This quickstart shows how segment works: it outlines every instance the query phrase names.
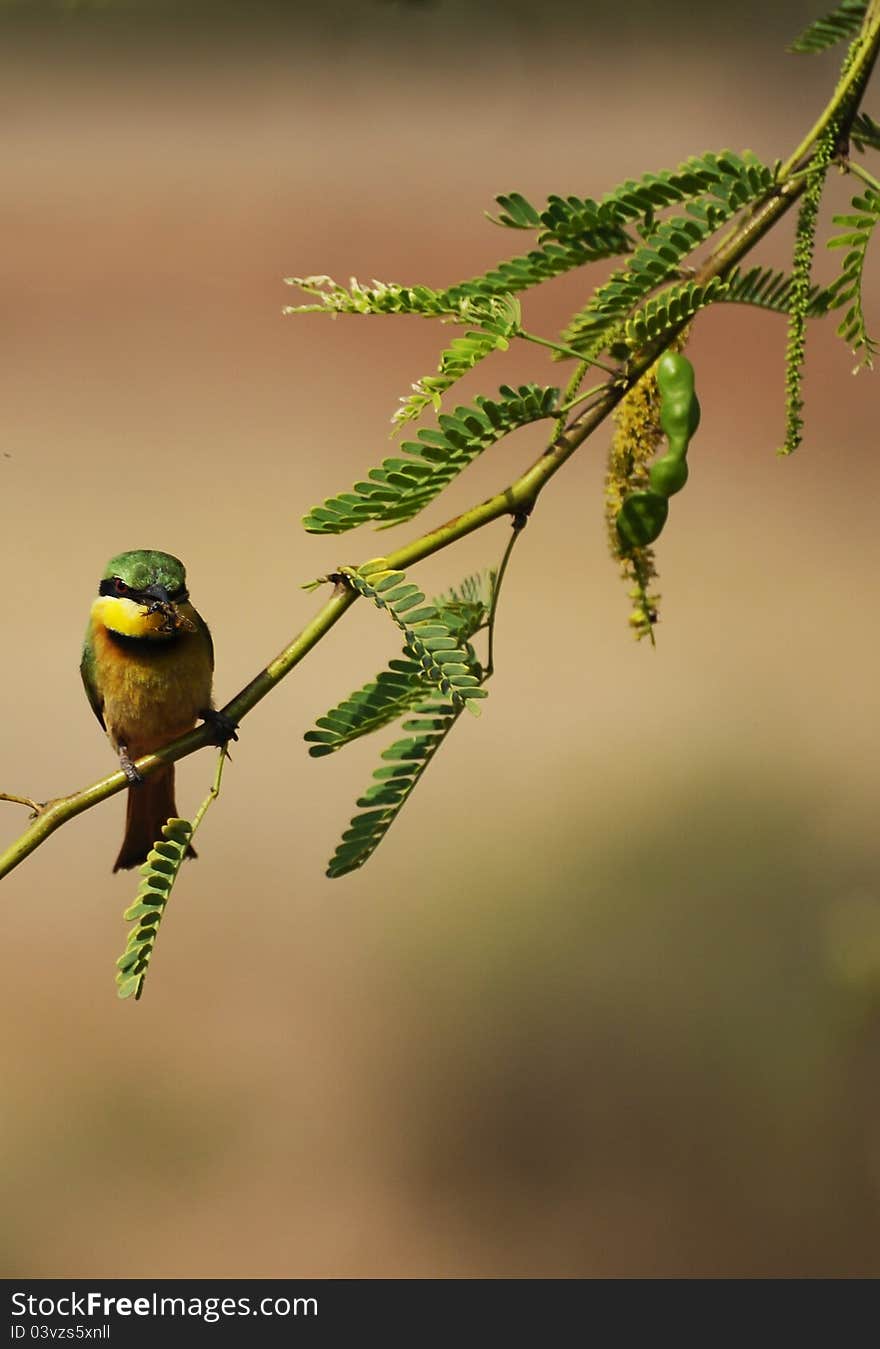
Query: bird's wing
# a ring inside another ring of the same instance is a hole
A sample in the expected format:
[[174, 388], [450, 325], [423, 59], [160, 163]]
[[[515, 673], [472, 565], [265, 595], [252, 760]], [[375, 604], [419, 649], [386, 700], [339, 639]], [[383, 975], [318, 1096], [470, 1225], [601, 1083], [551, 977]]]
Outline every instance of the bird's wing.
[[211, 670], [213, 673], [214, 667], [214, 646], [212, 637], [208, 625], [202, 617], [197, 611], [193, 610], [193, 617], [206, 640], [209, 653]]
[[103, 715], [103, 700], [98, 689], [95, 671], [95, 653], [89, 630], [84, 643], [80, 671], [84, 687], [90, 704], [103, 729], [107, 730]]

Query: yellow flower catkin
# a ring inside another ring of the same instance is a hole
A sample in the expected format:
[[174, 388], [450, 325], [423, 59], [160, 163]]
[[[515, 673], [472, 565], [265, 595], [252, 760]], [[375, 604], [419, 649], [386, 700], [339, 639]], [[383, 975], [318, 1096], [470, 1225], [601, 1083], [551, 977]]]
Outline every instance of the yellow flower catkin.
[[[660, 595], [648, 589], [658, 575], [652, 547], [634, 548], [625, 552], [617, 528], [617, 518], [624, 499], [630, 493], [650, 489], [649, 469], [663, 435], [660, 420], [660, 394], [657, 383], [656, 365], [651, 367], [619, 403], [613, 414], [615, 430], [610, 449], [605, 494], [606, 519], [611, 554], [618, 561], [624, 579], [631, 583], [628, 593], [635, 606], [629, 617], [629, 623], [638, 641], [647, 636], [654, 645], [653, 625], [657, 622]], [[689, 334], [686, 329], [670, 345], [669, 351], [683, 351]]]
[[619, 403], [613, 414], [615, 429], [610, 449], [605, 494], [605, 507], [610, 549], [613, 557], [618, 560], [623, 577], [632, 583], [628, 593], [635, 603], [629, 622], [637, 639], [647, 636], [653, 641], [653, 625], [656, 620], [659, 595], [649, 593], [648, 586], [657, 575], [652, 547], [646, 547], [623, 551], [616, 523], [624, 498], [632, 492], [649, 488], [649, 468], [662, 436], [660, 421], [660, 399], [653, 367]]

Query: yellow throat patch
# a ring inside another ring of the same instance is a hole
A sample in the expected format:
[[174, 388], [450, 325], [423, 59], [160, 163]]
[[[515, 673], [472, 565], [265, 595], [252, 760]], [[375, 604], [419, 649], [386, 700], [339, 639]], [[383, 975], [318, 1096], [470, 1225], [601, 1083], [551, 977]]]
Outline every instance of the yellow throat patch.
[[[93, 623], [102, 625], [111, 632], [125, 637], [154, 639], [161, 642], [175, 635], [176, 625], [169, 622], [168, 614], [160, 609], [150, 614], [148, 606], [128, 598], [112, 596], [98, 596], [92, 604], [91, 615]], [[191, 610], [188, 604], [180, 605], [182, 622], [178, 625], [192, 630], [192, 624], [187, 615]]]

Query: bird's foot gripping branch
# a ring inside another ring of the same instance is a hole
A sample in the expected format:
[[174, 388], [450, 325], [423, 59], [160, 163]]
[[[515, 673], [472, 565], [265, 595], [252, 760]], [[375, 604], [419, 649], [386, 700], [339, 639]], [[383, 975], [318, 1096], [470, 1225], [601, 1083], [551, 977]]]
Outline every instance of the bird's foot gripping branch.
[[[247, 714], [290, 673], [359, 598], [390, 618], [398, 647], [384, 668], [317, 718], [305, 737], [312, 757], [325, 757], [378, 730], [397, 728], [328, 865], [328, 876], [341, 876], [362, 866], [382, 840], [464, 710], [479, 710], [493, 672], [499, 597], [514, 545], [546, 484], [608, 417], [615, 416], [606, 492], [609, 541], [636, 605], [630, 620], [637, 636], [654, 635], [659, 603], [653, 547], [667, 523], [669, 500], [687, 482], [687, 449], [699, 421], [692, 364], [682, 351], [708, 307], [745, 303], [784, 318], [788, 327], [783, 452], [792, 453], [804, 433], [801, 376], [808, 322], [843, 309], [838, 331], [862, 367], [870, 367], [876, 348], [861, 297], [866, 252], [880, 217], [880, 183], [862, 160], [880, 149], [880, 124], [860, 108], [880, 43], [880, 0], [845, 0], [797, 37], [791, 50], [808, 53], [847, 44], [839, 80], [824, 109], [785, 162], [764, 164], [748, 151], [696, 153], [673, 168], [630, 179], [593, 198], [554, 194], [541, 205], [514, 191], [498, 197], [494, 226], [528, 242], [489, 271], [444, 288], [376, 282], [343, 286], [324, 276], [292, 280], [308, 301], [286, 312], [365, 316], [413, 315], [461, 329], [440, 353], [436, 371], [417, 379], [391, 418], [394, 431], [411, 435], [348, 490], [338, 491], [305, 513], [304, 526], [312, 535], [338, 536], [370, 522], [382, 529], [412, 521], [482, 454], [517, 430], [541, 439], [530, 465], [494, 495], [378, 559], [354, 566], [334, 564], [326, 603], [304, 629], [219, 712], [210, 711], [213, 650], [207, 626], [190, 604], [182, 565], [167, 553], [137, 552], [114, 559], [101, 580], [87, 635], [82, 671], [90, 701], [117, 752], [125, 752], [144, 783], [130, 786], [126, 836], [117, 866], [140, 866], [143, 879], [128, 917], [135, 926], [119, 974], [120, 994], [140, 996], [162, 913], [198, 826], [219, 790], [224, 750], [212, 788], [191, 823], [177, 817], [172, 769], [176, 760], [230, 737]], [[514, 524], [498, 563], [428, 599], [409, 576], [414, 565], [504, 517]], [[562, 392], [554, 379], [511, 385], [450, 408], [451, 389], [490, 354], [524, 342], [546, 361], [569, 364]], [[129, 785], [122, 771], [40, 808], [25, 794], [0, 794], [39, 812], [0, 858], [0, 877], [12, 870], [67, 821]], [[541, 335], [526, 325], [523, 296], [549, 279], [569, 274], [580, 297], [584, 265], [609, 262], [609, 273], [557, 334]], [[826, 177], [833, 164], [858, 180], [851, 211], [833, 218], [825, 242], [843, 259], [837, 280], [824, 288], [811, 275]], [[799, 207], [792, 267], [787, 273], [745, 259], [797, 203]], [[602, 372], [601, 382], [583, 389], [590, 369]], [[407, 431], [430, 413], [433, 423]]]

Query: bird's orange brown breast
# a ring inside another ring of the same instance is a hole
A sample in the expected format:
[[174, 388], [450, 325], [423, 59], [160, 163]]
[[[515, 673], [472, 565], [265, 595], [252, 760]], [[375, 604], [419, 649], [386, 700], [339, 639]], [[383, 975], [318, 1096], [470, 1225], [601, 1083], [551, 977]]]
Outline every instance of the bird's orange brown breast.
[[173, 626], [166, 611], [153, 611], [131, 600], [102, 595], [92, 605], [91, 620], [95, 681], [103, 707], [104, 720], [113, 745], [125, 745], [132, 759], [156, 749], [192, 728], [201, 712], [211, 706], [212, 662], [210, 639], [193, 608], [186, 603], [175, 606], [181, 621]]

